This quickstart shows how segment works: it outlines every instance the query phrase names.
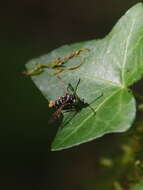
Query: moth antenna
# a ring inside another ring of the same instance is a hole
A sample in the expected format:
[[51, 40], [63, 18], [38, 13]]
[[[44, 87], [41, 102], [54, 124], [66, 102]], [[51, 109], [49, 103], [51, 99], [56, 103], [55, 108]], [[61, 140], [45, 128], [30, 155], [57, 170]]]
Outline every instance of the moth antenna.
[[80, 82], [80, 77], [75, 88], [75, 93], [76, 93], [78, 86]]

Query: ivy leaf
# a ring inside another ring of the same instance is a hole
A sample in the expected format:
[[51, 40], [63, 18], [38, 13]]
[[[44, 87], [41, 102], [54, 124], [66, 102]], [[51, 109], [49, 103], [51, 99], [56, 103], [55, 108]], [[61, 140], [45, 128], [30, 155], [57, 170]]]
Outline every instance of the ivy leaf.
[[[77, 93], [79, 97], [84, 99], [84, 101], [91, 105], [82, 109], [78, 112], [72, 112], [64, 113], [64, 118], [52, 145], [52, 150], [59, 150], [70, 147], [95, 139], [104, 135], [104, 134], [116, 132], [123, 132], [130, 128], [135, 117], [136, 105], [133, 95], [128, 88], [142, 77], [143, 71], [143, 3], [139, 3], [129, 10], [126, 13], [117, 23], [109, 34], [103, 39], [99, 40], [95, 40], [68, 45], [63, 46], [55, 50], [48, 54], [36, 59], [31, 60], [26, 66], [29, 71], [34, 68], [36, 62], [42, 63], [47, 63], [61, 57], [69, 55], [72, 52], [82, 48], [87, 48], [91, 50], [89, 52], [85, 51], [81, 52], [81, 57], [76, 57], [65, 63], [65, 67], [76, 65], [82, 62], [84, 63], [78, 69], [72, 70], [66, 70], [59, 75], [64, 83], [65, 89], [70, 82], [74, 88], [80, 78], [81, 81], [78, 87]], [[64, 95], [64, 89], [61, 84], [61, 81], [55, 76], [53, 74], [56, 70], [45, 68], [43, 73], [33, 76], [32, 79], [47, 100], [55, 100], [60, 96]], [[102, 93], [104, 95], [96, 100]], [[92, 109], [95, 109], [96, 114], [94, 114]]]

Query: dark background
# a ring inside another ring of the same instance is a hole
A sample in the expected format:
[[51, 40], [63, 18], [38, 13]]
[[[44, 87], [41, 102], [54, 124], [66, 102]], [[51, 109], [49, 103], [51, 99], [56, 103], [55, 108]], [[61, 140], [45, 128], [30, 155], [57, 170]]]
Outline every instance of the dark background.
[[[81, 41], [104, 37], [109, 32], [120, 17], [132, 6], [139, 0], [101, 0], [42, 0], [14, 0], [10, 1], [1, 2], [0, 9], [0, 46], [1, 96], [1, 122], [0, 143], [1, 151], [0, 158], [1, 168], [0, 185], [3, 190], [13, 188], [17, 189], [40, 190], [46, 189], [51, 190], [92, 190], [96, 188], [98, 190], [102, 189], [98, 187], [98, 183], [102, 183], [101, 171], [98, 169], [97, 162], [99, 156], [108, 154], [108, 147], [116, 151], [116, 143], [112, 146], [113, 139], [115, 143], [119, 135], [109, 135], [91, 142], [64, 151], [54, 152], [50, 152], [50, 145], [57, 129], [53, 127], [48, 126], [48, 122], [49, 112], [47, 102], [42, 95], [29, 78], [22, 75], [24, 69], [24, 65], [28, 60], [46, 53], [53, 49], [65, 44]], [[105, 152], [105, 144], [107, 149]]]

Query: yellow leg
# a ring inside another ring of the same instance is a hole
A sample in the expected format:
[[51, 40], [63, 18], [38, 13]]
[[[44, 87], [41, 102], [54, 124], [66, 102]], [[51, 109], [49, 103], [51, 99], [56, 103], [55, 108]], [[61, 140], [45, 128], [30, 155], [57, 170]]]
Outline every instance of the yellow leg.
[[74, 55], [75, 53], [75, 56], [77, 56], [83, 51], [90, 51], [90, 49], [86, 48], [80, 48], [79, 50], [75, 51]]
[[31, 71], [27, 72], [23, 72], [24, 74], [28, 76], [35, 75], [42, 73], [44, 70], [42, 69], [46, 67], [51, 69], [55, 69], [59, 70], [59, 71], [53, 74], [58, 75], [65, 70], [73, 70], [79, 68], [83, 63], [83, 62], [75, 66], [71, 67], [63, 67], [63, 66], [68, 60], [73, 58], [74, 57], [78, 57], [76, 56], [83, 57], [79, 55], [82, 51], [86, 51], [84, 50], [91, 51], [87, 48], [80, 48], [80, 49], [74, 52], [73, 52], [69, 55], [62, 58], [60, 58], [60, 57], [55, 60], [50, 62], [46, 64], [37, 64], [37, 66]]
[[28, 72], [25, 71], [22, 73], [28, 76], [35, 75], [37, 75], [43, 72], [43, 69], [42, 68], [38, 68], [38, 67], [34, 69], [33, 70]]
[[83, 63], [82, 61], [81, 63], [75, 66], [71, 67], [66, 67], [65, 70], [74, 70], [80, 67]]
[[59, 74], [65, 70], [67, 69], [65, 68], [59, 68], [61, 69], [57, 68], [55, 69], [59, 69], [59, 71], [54, 73], [54, 75], [58, 76], [59, 78]]
[[74, 70], [80, 67], [83, 63], [83, 62], [75, 66], [71, 67], [59, 67], [54, 69], [58, 69], [59, 71], [54, 73], [54, 75], [58, 75], [62, 72], [66, 70]]

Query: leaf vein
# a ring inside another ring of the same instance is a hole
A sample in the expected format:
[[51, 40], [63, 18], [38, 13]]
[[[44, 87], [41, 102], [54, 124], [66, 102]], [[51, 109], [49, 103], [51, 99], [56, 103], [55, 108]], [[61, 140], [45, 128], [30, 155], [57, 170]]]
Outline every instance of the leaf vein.
[[133, 19], [129, 33], [127, 38], [125, 47], [125, 51], [123, 59], [122, 72], [122, 80], [123, 86], [125, 84], [124, 77], [124, 72], [127, 59], [127, 57], [128, 49], [129, 45], [133, 30], [135, 23], [135, 19]]

